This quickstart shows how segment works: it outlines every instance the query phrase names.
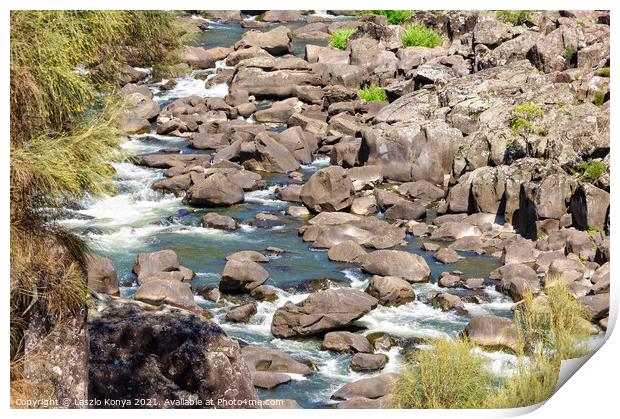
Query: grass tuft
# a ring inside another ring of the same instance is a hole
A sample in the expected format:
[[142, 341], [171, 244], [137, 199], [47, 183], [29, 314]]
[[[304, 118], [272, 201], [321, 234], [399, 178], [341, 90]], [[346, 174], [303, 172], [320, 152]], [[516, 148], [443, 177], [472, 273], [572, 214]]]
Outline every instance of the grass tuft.
[[384, 89], [380, 87], [374, 82], [369, 85], [364, 87], [363, 89], [357, 90], [357, 94], [359, 98], [364, 100], [368, 102], [373, 101], [388, 101], [387, 95]]
[[404, 372], [401, 379], [397, 382], [394, 394], [394, 403], [397, 408], [416, 408], [420, 409], [441, 408], [473, 408], [480, 407], [481, 401], [485, 400], [492, 382], [493, 377], [488, 370], [488, 359], [473, 350], [475, 346], [466, 340], [449, 341], [445, 340], [434, 341], [432, 349], [418, 351]]
[[600, 71], [598, 72], [599, 76], [609, 78], [610, 76], [610, 67], [604, 67], [598, 70]]
[[413, 10], [361, 10], [356, 13], [357, 16], [361, 16], [370, 14], [386, 16], [389, 25], [400, 25], [409, 20], [410, 20], [413, 15]]
[[343, 50], [347, 48], [349, 38], [358, 30], [354, 28], [343, 27], [335, 31], [331, 34], [329, 39], [329, 43], [332, 47]]
[[442, 44], [443, 40], [440, 34], [436, 30], [421, 23], [404, 26], [402, 37], [403, 47], [418, 46], [433, 48]]
[[501, 21], [510, 23], [514, 26], [524, 25], [531, 17], [531, 11], [527, 10], [500, 10], [496, 12], [496, 19]]

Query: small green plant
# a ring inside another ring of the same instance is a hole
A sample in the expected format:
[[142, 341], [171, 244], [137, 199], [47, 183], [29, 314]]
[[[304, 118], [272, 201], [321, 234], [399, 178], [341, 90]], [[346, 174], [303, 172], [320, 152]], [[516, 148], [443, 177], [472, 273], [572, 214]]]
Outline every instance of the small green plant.
[[581, 177], [592, 182], [596, 180], [604, 174], [607, 169], [605, 163], [599, 160], [595, 160], [590, 158], [586, 162], [582, 162], [579, 166], [577, 171], [574, 171], [576, 175]]
[[610, 67], [604, 67], [598, 70], [600, 71], [598, 72], [599, 76], [609, 78], [610, 76]]
[[436, 30], [421, 23], [414, 23], [416, 24], [406, 25], [404, 28], [402, 36], [403, 47], [418, 46], [433, 48], [442, 44], [443, 40], [440, 34]]
[[394, 395], [394, 402], [397, 408], [472, 408], [481, 407], [481, 403], [485, 400], [494, 377], [488, 370], [488, 359], [481, 354], [473, 351], [474, 345], [468, 341], [459, 339], [454, 341], [442, 340], [434, 342], [431, 349], [418, 351], [396, 385]]
[[409, 20], [413, 16], [413, 11], [409, 10], [361, 10], [356, 13], [357, 16], [361, 16], [369, 14], [381, 15], [387, 17], [388, 24], [395, 25], [399, 25]]
[[332, 47], [337, 48], [342, 50], [346, 49], [348, 42], [349, 38], [358, 30], [354, 28], [343, 27], [337, 30], [332, 33], [329, 39], [329, 43]]
[[575, 52], [571, 46], [567, 46], [569, 47], [566, 47], [563, 54], [563, 58], [567, 61], [570, 62], [573, 60]]
[[544, 112], [540, 106], [532, 102], [524, 102], [515, 106], [512, 112], [512, 117], [510, 127], [515, 134], [526, 133], [533, 133], [537, 135], [543, 135], [545, 131], [541, 125], [534, 124], [534, 121], [544, 117]]
[[498, 20], [510, 23], [515, 26], [522, 25], [526, 22], [531, 18], [531, 11], [527, 10], [500, 10], [496, 12], [496, 17]]
[[388, 101], [387, 95], [384, 89], [380, 87], [374, 82], [369, 85], [364, 87], [363, 89], [357, 90], [357, 94], [360, 99], [363, 99], [368, 102], [373, 101]]
[[592, 227], [587, 230], [588, 235], [591, 237], [600, 232], [600, 230], [599, 229], [595, 227]]
[[593, 104], [597, 106], [602, 106], [605, 102], [605, 93], [601, 92], [596, 92], [592, 101]]

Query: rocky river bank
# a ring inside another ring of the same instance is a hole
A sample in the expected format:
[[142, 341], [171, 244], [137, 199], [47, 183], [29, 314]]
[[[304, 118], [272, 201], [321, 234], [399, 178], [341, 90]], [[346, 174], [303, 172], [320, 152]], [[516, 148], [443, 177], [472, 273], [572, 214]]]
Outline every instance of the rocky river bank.
[[[286, 407], [389, 407], [391, 390], [409, 353], [425, 348], [431, 338], [467, 335], [492, 362], [495, 373], [508, 374], [515, 364], [516, 331], [511, 310], [529, 291], [537, 295], [551, 282], [562, 281], [591, 314], [593, 336], [606, 330], [609, 307], [609, 12], [534, 12], [518, 26], [498, 19], [495, 12], [417, 12], [413, 19], [437, 29], [444, 41], [437, 47], [403, 46], [401, 25], [388, 25], [385, 16], [355, 17], [344, 11], [313, 13], [299, 12], [199, 11], [187, 17], [203, 31], [175, 70], [180, 77], [161, 80], [149, 69], [127, 68], [121, 92], [131, 106], [122, 119], [127, 160], [114, 163], [116, 194], [87, 200], [68, 210], [62, 223], [86, 238], [94, 254], [89, 261], [89, 287], [99, 295], [89, 309], [90, 353], [89, 391], [93, 398], [150, 397], [161, 407], [165, 400], [204, 399], [285, 400]], [[344, 50], [328, 46], [329, 35], [344, 27], [356, 28]], [[387, 100], [361, 100], [357, 89], [373, 84], [384, 89]]]

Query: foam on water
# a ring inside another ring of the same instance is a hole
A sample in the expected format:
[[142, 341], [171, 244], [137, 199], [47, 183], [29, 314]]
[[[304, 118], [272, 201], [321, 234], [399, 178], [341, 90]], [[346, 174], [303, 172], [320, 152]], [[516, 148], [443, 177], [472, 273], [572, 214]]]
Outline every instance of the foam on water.
[[259, 204], [275, 208], [281, 208], [286, 207], [288, 203], [280, 200], [275, 197], [275, 191], [278, 186], [273, 185], [266, 189], [252, 191], [245, 194], [245, 202]]
[[[160, 103], [163, 103], [173, 99], [181, 98], [195, 95], [203, 97], [218, 97], [222, 98], [229, 94], [228, 85], [224, 83], [216, 84], [208, 88], [205, 86], [205, 80], [196, 77], [197, 74], [215, 70], [202, 70], [202, 71], [195, 70], [186, 77], [176, 79], [176, 84], [172, 89], [157, 93], [153, 99]], [[215, 74], [211, 74], [209, 78], [213, 77]]]
[[356, 288], [361, 290], [365, 290], [369, 283], [369, 279], [362, 273], [360, 268], [349, 268], [341, 271], [346, 278], [350, 280], [350, 285], [352, 288]]

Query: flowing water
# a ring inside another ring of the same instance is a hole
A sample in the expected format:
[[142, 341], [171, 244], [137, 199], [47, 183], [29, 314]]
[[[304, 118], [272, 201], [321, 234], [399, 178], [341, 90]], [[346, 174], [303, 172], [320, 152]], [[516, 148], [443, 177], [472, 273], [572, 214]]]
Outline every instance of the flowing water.
[[[117, 269], [123, 296], [131, 297], [135, 290], [132, 265], [138, 253], [172, 249], [177, 253], [181, 263], [197, 273], [192, 285], [217, 284], [227, 255], [240, 250], [264, 251], [270, 245], [287, 250], [284, 254], [272, 257], [265, 266], [272, 276], [266, 283], [276, 287], [279, 298], [274, 302], [258, 302], [258, 312], [248, 324], [232, 324], [224, 321], [225, 312], [235, 304], [231, 302], [212, 303], [197, 295], [195, 300], [214, 314], [214, 319], [229, 334], [247, 343], [280, 349], [298, 359], [311, 361], [318, 371], [307, 377], [293, 376], [293, 381], [272, 390], [259, 390], [261, 398], [294, 398], [304, 407], [324, 407], [330, 405], [330, 395], [343, 384], [375, 374], [352, 372], [349, 367], [351, 355], [340, 355], [320, 350], [320, 338], [274, 339], [270, 332], [271, 319], [276, 309], [288, 302], [301, 302], [308, 294], [307, 282], [317, 279], [330, 279], [332, 286], [350, 286], [363, 290], [371, 277], [356, 266], [328, 261], [326, 251], [311, 250], [296, 232], [304, 221], [284, 215], [284, 211], [290, 204], [275, 198], [275, 188], [290, 181], [284, 174], [266, 177], [267, 189], [246, 193], [245, 203], [224, 209], [197, 209], [184, 205], [181, 198], [150, 189], [150, 184], [164, 176], [162, 170], [139, 167], [127, 162], [112, 164], [116, 170], [114, 181], [117, 191], [115, 195], [84, 200], [79, 208], [68, 209], [63, 224], [83, 236], [94, 252], [112, 259]], [[427, 292], [439, 289], [433, 282], [413, 285], [419, 300], [397, 307], [378, 307], [354, 323], [365, 329], [363, 333], [386, 332], [399, 337], [415, 346], [422, 342], [414, 338], [455, 337], [473, 315], [489, 313], [510, 317], [511, 301], [489, 287], [477, 293], [482, 300], [481, 304], [465, 303], [470, 315], [462, 316], [436, 309], [422, 302]], [[435, 278], [446, 269], [462, 271], [466, 277], [487, 277], [489, 272], [500, 265], [499, 260], [488, 256], [462, 253], [466, 258], [448, 267], [436, 262], [430, 253], [422, 250], [418, 239], [408, 236], [406, 250], [419, 254], [426, 259]], [[192, 95], [207, 97], [224, 97], [228, 91], [227, 85], [216, 85], [207, 89], [203, 79], [195, 77], [201, 73], [214, 74], [216, 69], [195, 72], [178, 80], [175, 89], [159, 93], [158, 84], [151, 85], [156, 99], [162, 106], [176, 98]], [[182, 138], [152, 134], [133, 136], [122, 145], [128, 155], [154, 152], [171, 147], [179, 147], [182, 153], [195, 153]], [[207, 47], [233, 45], [245, 31], [237, 24], [212, 22], [208, 31], [203, 34], [198, 44]], [[202, 214], [213, 211], [232, 216], [241, 222], [241, 228], [231, 232], [200, 227]], [[496, 371], [508, 371], [515, 361], [515, 357], [499, 352], [486, 353]], [[390, 360], [383, 372], [400, 371], [404, 361], [404, 348], [395, 347], [386, 352]], [[251, 222], [258, 212], [277, 213], [284, 222], [256, 227]], [[318, 169], [329, 165], [329, 158], [317, 155], [312, 165], [302, 166], [301, 171], [306, 179]], [[295, 53], [300, 53], [307, 41], [295, 44]], [[300, 27], [299, 23], [288, 26]], [[465, 295], [470, 291], [460, 290]]]

